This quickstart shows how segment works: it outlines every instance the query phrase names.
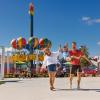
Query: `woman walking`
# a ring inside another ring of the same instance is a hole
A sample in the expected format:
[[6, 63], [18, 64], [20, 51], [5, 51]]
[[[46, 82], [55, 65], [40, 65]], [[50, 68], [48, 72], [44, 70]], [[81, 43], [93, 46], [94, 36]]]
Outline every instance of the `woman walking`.
[[60, 50], [56, 52], [51, 52], [49, 48], [45, 48], [44, 51], [45, 55], [43, 63], [43, 66], [47, 66], [49, 78], [50, 91], [51, 90], [55, 89], [54, 86], [55, 78], [56, 74], [56, 70], [57, 58], [59, 56], [60, 52], [59, 53]]

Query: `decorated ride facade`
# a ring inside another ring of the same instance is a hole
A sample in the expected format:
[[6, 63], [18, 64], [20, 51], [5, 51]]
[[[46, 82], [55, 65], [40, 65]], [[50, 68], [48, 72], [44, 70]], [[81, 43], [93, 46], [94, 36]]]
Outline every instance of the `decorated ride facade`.
[[[30, 37], [27, 42], [26, 39], [22, 37], [20, 37], [16, 39], [12, 39], [10, 43], [12, 48], [12, 51], [9, 57], [10, 61], [13, 65], [11, 68], [9, 65], [9, 71], [7, 71], [7, 67], [5, 73], [16, 73], [16, 72], [19, 68], [19, 66], [22, 68], [26, 67], [25, 68], [29, 67], [30, 63], [30, 61], [33, 61], [36, 67], [35, 68], [39, 66], [36, 64], [40, 64], [41, 62], [41, 65], [44, 59], [44, 56], [43, 49], [47, 47], [50, 48], [51, 48], [51, 41], [46, 38], [43, 38], [39, 39], [35, 37]], [[30, 53], [30, 48], [33, 48], [33, 53]], [[34, 73], [34, 70], [33, 71]]]
[[[50, 48], [51, 48], [51, 41], [46, 38], [42, 38], [39, 40], [38, 38], [34, 37], [35, 38], [31, 37], [27, 40], [29, 41], [27, 43], [26, 40], [27, 39], [20, 37], [17, 39], [12, 39], [11, 43], [11, 47], [16, 51], [12, 54], [12, 59], [14, 62], [19, 61], [25, 61], [36, 60], [36, 56], [38, 55], [38, 61], [43, 61], [44, 60], [44, 56], [43, 53], [41, 53], [43, 49], [47, 47]], [[33, 49], [33, 54], [31, 53], [26, 53], [30, 50], [31, 46]], [[37, 51], [40, 53], [35, 52]]]

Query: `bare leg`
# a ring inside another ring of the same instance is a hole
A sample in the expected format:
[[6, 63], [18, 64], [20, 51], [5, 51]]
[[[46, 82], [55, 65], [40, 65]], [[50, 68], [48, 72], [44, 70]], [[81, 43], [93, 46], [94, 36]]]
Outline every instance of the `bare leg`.
[[53, 88], [54, 90], [54, 85], [56, 73], [57, 72], [53, 72], [52, 75], [52, 82]]
[[47, 74], [49, 74], [49, 81], [50, 89], [53, 90], [53, 86], [52, 77], [52, 73], [51, 72]]
[[79, 72], [77, 72], [77, 79], [78, 77], [77, 82], [77, 89], [80, 89], [80, 85], [81, 77], [81, 73]]
[[72, 89], [72, 86], [73, 74], [70, 74], [70, 89]]

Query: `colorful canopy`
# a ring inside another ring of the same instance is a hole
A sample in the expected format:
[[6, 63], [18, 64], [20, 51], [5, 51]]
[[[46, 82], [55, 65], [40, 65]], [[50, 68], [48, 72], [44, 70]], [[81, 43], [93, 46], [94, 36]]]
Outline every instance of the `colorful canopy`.
[[51, 41], [46, 38], [41, 38], [39, 41], [39, 45], [40, 49], [42, 49], [47, 48], [45, 47], [51, 48]]
[[38, 38], [34, 37], [30, 37], [28, 40], [28, 42], [26, 45], [26, 39], [22, 37], [18, 37], [20, 38], [14, 39], [11, 41], [11, 45], [14, 49], [18, 49], [19, 50], [24, 48], [25, 46], [26, 48], [26, 49], [30, 50], [30, 47], [35, 49], [36, 48], [40, 49], [41, 50], [45, 48], [51, 48], [52, 44], [51, 41], [46, 38], [41, 38], [39, 41]]
[[12, 48], [16, 49], [17, 47], [16, 39], [12, 39], [11, 43], [10, 43], [12, 47]]
[[17, 49], [21, 49], [26, 46], [26, 39], [21, 37], [20, 36], [17, 40]]
[[17, 39], [12, 39], [11, 44], [12, 48], [17, 49], [21, 49], [25, 47], [26, 46], [26, 42], [25, 38], [20, 37], [16, 40]]
[[29, 46], [35, 48], [37, 47], [39, 43], [38, 38], [34, 37], [35, 38], [31, 37], [30, 37], [28, 41]]

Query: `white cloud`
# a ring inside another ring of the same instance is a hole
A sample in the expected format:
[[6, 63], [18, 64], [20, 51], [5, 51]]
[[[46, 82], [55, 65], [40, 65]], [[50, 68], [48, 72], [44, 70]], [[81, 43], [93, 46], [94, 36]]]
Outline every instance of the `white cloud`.
[[98, 41], [97, 44], [100, 45], [100, 41]]
[[91, 19], [90, 17], [82, 17], [82, 19], [83, 21], [87, 21]]
[[100, 18], [98, 19], [95, 20], [96, 23], [100, 23]]
[[84, 18], [83, 16], [81, 20], [87, 24], [91, 25], [92, 24], [100, 23], [100, 18], [93, 19], [93, 18], [86, 16], [84, 16]]

